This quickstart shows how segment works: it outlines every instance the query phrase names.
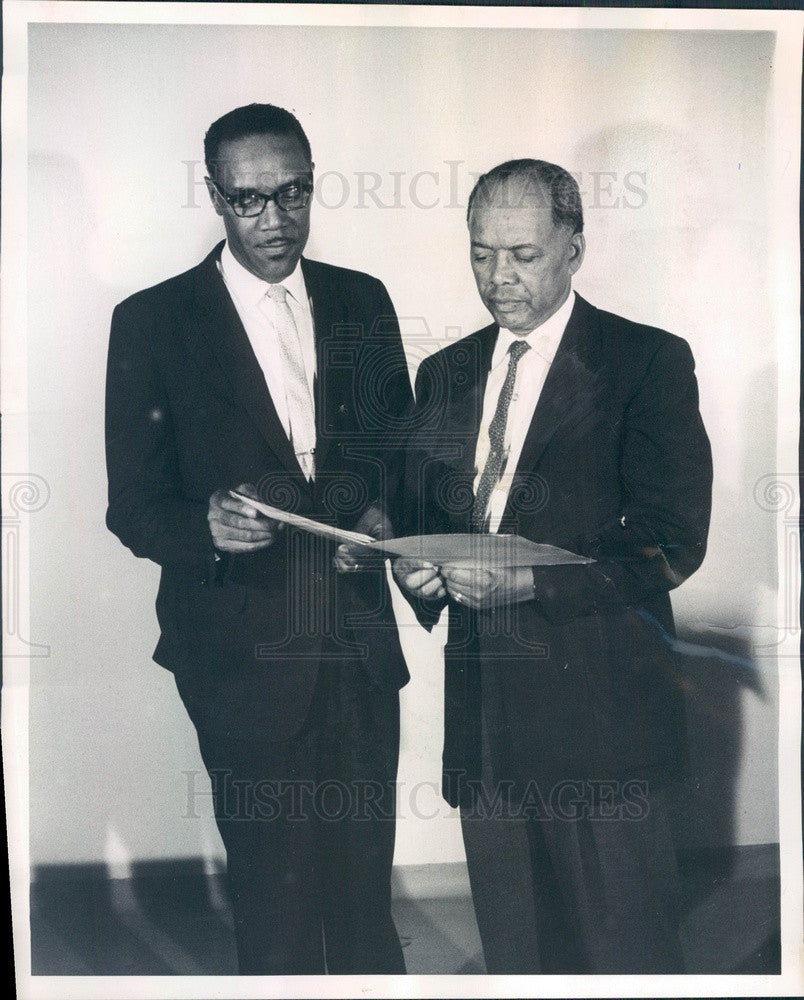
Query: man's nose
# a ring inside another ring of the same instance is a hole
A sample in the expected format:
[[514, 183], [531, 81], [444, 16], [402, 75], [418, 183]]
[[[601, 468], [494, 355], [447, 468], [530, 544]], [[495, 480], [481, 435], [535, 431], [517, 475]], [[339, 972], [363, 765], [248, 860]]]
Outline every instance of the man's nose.
[[275, 200], [270, 200], [266, 204], [258, 219], [258, 225], [260, 229], [267, 230], [277, 229], [282, 227], [284, 223], [285, 213], [277, 204]]
[[516, 282], [517, 278], [516, 273], [512, 267], [508, 255], [503, 253], [497, 253], [494, 256], [490, 279], [495, 285], [511, 284]]

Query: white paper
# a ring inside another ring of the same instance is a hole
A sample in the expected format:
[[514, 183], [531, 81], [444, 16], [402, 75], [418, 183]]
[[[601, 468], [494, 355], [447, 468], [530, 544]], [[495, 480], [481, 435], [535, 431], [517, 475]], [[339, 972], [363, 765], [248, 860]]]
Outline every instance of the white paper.
[[487, 567], [502, 568], [567, 564], [587, 564], [593, 560], [551, 545], [537, 543], [517, 535], [503, 534], [468, 534], [458, 533], [403, 537], [374, 543], [372, 548], [380, 548], [388, 554], [427, 561], [436, 565], [475, 565], [479, 563]]
[[268, 517], [314, 534], [329, 538], [342, 543], [354, 543], [364, 545], [373, 543], [374, 539], [369, 535], [340, 529], [312, 519], [276, 508], [257, 500], [234, 491], [230, 490], [230, 495], [248, 504]]
[[409, 536], [385, 540], [376, 540], [365, 534], [340, 529], [312, 519], [276, 508], [230, 489], [230, 495], [248, 504], [267, 516], [300, 529], [341, 542], [363, 545], [381, 554], [425, 561], [438, 565], [475, 565], [479, 563], [489, 567], [502, 568], [567, 564], [588, 564], [593, 560], [551, 545], [537, 543], [517, 535], [460, 533]]

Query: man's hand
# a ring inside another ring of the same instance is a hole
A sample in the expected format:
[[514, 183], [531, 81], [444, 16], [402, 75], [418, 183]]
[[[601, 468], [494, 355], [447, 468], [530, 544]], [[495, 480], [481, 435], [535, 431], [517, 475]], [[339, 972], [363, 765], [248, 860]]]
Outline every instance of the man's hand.
[[457, 603], [476, 610], [493, 608], [521, 602], [534, 597], [533, 574], [529, 567], [490, 569], [479, 566], [454, 566], [446, 565], [441, 567], [441, 573], [448, 593]]
[[393, 574], [400, 587], [407, 590], [413, 595], [421, 599], [438, 600], [446, 597], [447, 592], [437, 567], [429, 563], [417, 560], [399, 558], [393, 562]]
[[[233, 497], [225, 490], [218, 490], [211, 496], [207, 517], [215, 548], [222, 552], [245, 553], [267, 548], [272, 545], [279, 530], [283, 527], [282, 523], [267, 517], [249, 505]], [[258, 499], [254, 486], [250, 484], [242, 484], [236, 488], [238, 493]]]
[[[334, 566], [340, 572], [352, 572], [360, 569], [378, 565], [378, 553], [365, 546], [357, 544], [344, 543], [339, 546], [333, 559]], [[372, 506], [365, 511], [353, 531], [368, 535], [378, 540], [393, 538], [393, 531], [390, 521], [380, 508]]]

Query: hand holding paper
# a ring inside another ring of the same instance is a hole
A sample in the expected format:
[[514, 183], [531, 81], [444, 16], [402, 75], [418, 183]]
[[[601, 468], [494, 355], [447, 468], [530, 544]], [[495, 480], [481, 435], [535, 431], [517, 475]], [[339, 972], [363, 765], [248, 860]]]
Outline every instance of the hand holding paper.
[[414, 597], [425, 600], [440, 600], [446, 597], [447, 592], [440, 574], [438, 568], [429, 563], [402, 558], [394, 560], [393, 567], [394, 576], [400, 588], [410, 592]]
[[448, 593], [456, 602], [476, 610], [505, 606], [534, 598], [533, 572], [530, 567], [508, 567], [488, 569], [480, 565], [470, 566], [445, 565], [441, 567], [441, 574]]
[[254, 488], [249, 484], [241, 484], [239, 494], [231, 491], [218, 490], [210, 497], [207, 518], [214, 546], [218, 551], [233, 553], [246, 553], [266, 548], [273, 544], [277, 533], [282, 525], [277, 519], [262, 515], [255, 506], [255, 501], [246, 494], [254, 492]]
[[370, 535], [341, 529], [327, 524], [268, 505], [257, 499], [232, 490], [230, 496], [250, 506], [270, 519], [340, 542], [350, 542], [364, 545], [373, 543], [374, 539]]
[[[384, 564], [384, 553], [378, 553], [374, 548], [360, 543], [345, 542], [338, 546], [334, 559], [335, 568], [340, 572], [352, 572], [371, 567], [383, 568]], [[376, 540], [387, 539], [393, 537], [393, 531], [389, 520], [382, 510], [374, 506], [370, 506], [363, 515], [354, 529], [357, 534], [366, 534]]]
[[267, 505], [258, 500], [234, 491], [230, 491], [232, 497], [252, 506], [269, 518], [338, 542], [363, 546], [384, 558], [398, 556], [408, 560], [428, 563], [433, 566], [479, 566], [490, 570], [517, 567], [541, 566], [578, 563], [589, 563], [593, 560], [551, 545], [537, 543], [517, 535], [465, 533], [408, 536], [401, 538], [375, 538], [363, 531], [349, 531]]

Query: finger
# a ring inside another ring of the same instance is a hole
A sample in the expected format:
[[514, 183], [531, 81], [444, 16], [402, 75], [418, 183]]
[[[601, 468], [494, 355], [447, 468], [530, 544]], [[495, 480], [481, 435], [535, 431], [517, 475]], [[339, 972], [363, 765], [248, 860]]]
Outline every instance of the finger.
[[268, 517], [248, 506], [243, 505], [233, 509], [229, 508], [214, 512], [213, 517], [223, 522], [233, 525], [239, 523], [251, 526], [258, 526], [265, 529], [278, 530], [283, 523]]
[[423, 597], [429, 599], [435, 599], [445, 594], [444, 588], [440, 578], [437, 577], [418, 588], [418, 593]]
[[431, 569], [417, 570], [412, 573], [408, 574], [405, 581], [407, 586], [418, 590], [432, 581], [440, 579], [435, 569]]
[[446, 565], [441, 568], [441, 572], [444, 577], [456, 583], [465, 584], [470, 583], [476, 579], [481, 574], [485, 572], [478, 566], [464, 566]]
[[256, 527], [256, 519], [252, 517], [240, 510], [221, 509], [213, 513], [210, 519], [214, 523], [228, 527], [245, 529], [248, 528]]
[[249, 542], [255, 542], [274, 541], [274, 531], [260, 527], [245, 525], [240, 527], [223, 524], [216, 524], [212, 529], [213, 538], [232, 541]]
[[244, 553], [256, 551], [268, 548], [272, 545], [274, 540], [272, 538], [267, 540], [246, 542], [233, 539], [219, 539], [214, 540], [215, 548], [223, 552], [238, 553]]
[[259, 499], [255, 485], [251, 483], [242, 483], [237, 486], [235, 491], [245, 496], [248, 496], [254, 499]]
[[482, 602], [474, 595], [464, 593], [457, 591], [448, 591], [449, 595], [459, 606], [475, 610], [482, 608]]
[[360, 519], [355, 529], [356, 531], [370, 535], [375, 539], [384, 539], [392, 536], [392, 527], [389, 520], [383, 511], [372, 505], [363, 515]]
[[344, 543], [339, 547], [338, 552], [343, 552], [355, 559], [369, 557], [373, 556], [378, 551], [367, 545], [362, 545], [358, 543]]
[[468, 587], [458, 586], [449, 581], [446, 581], [446, 588], [451, 597], [459, 603], [468, 603], [477, 597], [476, 593]]
[[[272, 523], [283, 523], [274, 521], [252, 505], [233, 497], [229, 491], [224, 491], [224, 496], [227, 502], [227, 509], [231, 509], [228, 503], [233, 503], [249, 517], [264, 518], [272, 521]], [[260, 497], [254, 484], [240, 484], [235, 491], [246, 497], [248, 497], [256, 501], [260, 501]]]
[[333, 563], [336, 569], [340, 572], [349, 572], [357, 570], [359, 564], [353, 558], [336, 554], [333, 560]]
[[338, 573], [352, 573], [357, 571], [358, 567], [356, 564], [350, 564], [342, 562], [334, 558], [333, 562], [333, 566]]
[[225, 514], [211, 521], [211, 526], [231, 538], [233, 533], [241, 532], [251, 538], [262, 538], [275, 533], [274, 525], [266, 519], [259, 521], [233, 514]]
[[402, 572], [409, 573], [416, 571], [428, 569], [436, 572], [436, 568], [432, 563], [420, 560], [401, 557], [395, 561], [394, 565], [399, 568]]
[[217, 511], [235, 513], [253, 520], [264, 516], [252, 506], [226, 493], [219, 496], [216, 501], [214, 506]]

